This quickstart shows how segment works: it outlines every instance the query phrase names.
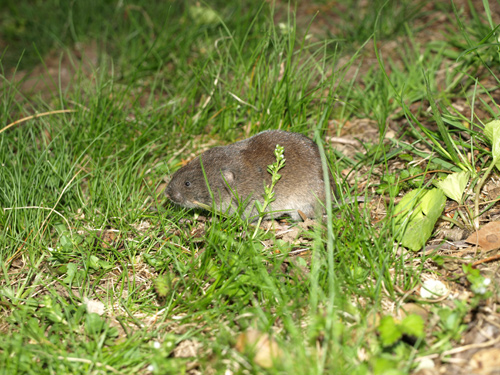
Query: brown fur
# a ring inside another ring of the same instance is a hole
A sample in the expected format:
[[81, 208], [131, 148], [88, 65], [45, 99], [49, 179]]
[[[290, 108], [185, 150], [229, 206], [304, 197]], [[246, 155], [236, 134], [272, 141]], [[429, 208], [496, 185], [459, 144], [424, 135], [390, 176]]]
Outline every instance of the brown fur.
[[[250, 138], [225, 146], [210, 149], [174, 173], [166, 189], [167, 196], [176, 204], [190, 208], [202, 207], [199, 203], [209, 206], [213, 204], [201, 167], [200, 156], [214, 199], [216, 208], [223, 211], [235, 212], [238, 207], [238, 195], [240, 202], [246, 201], [242, 210], [244, 217], [256, 219], [257, 211], [253, 203], [256, 199], [263, 203], [264, 185], [271, 184], [271, 175], [266, 168], [276, 161], [274, 153], [277, 143], [284, 148], [285, 165], [279, 172], [281, 178], [275, 185], [275, 200], [265, 212], [275, 211], [266, 218], [290, 215], [295, 221], [300, 219], [297, 209], [309, 217], [314, 217], [316, 212], [321, 209], [321, 204], [325, 199], [325, 189], [321, 161], [318, 147], [312, 140], [300, 134], [276, 130], [262, 132]], [[334, 179], [329, 171], [329, 176], [332, 192], [336, 192]]]

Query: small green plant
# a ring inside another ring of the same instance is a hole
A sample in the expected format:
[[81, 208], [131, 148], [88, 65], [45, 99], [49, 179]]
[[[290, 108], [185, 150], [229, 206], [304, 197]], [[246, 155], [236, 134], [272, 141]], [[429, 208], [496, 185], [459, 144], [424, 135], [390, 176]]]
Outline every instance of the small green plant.
[[384, 175], [381, 180], [380, 184], [376, 190], [377, 194], [383, 194], [388, 193], [390, 197], [391, 196], [396, 196], [399, 194], [400, 188], [399, 179], [396, 173], [391, 173]]
[[492, 155], [493, 159], [490, 165], [476, 186], [475, 214], [475, 229], [479, 229], [479, 199], [477, 198], [479, 195], [483, 185], [489, 176], [492, 170], [496, 166], [500, 171], [500, 120], [494, 120], [485, 125], [484, 132], [486, 136], [492, 145]]
[[286, 159], [284, 157], [284, 147], [280, 146], [277, 143], [274, 153], [276, 160], [274, 163], [268, 166], [267, 170], [271, 175], [272, 180], [270, 185], [264, 185], [265, 192], [263, 197], [265, 202], [261, 203], [257, 200], [255, 202], [256, 207], [259, 213], [259, 218], [254, 231], [252, 238], [255, 238], [258, 231], [260, 225], [263, 219], [266, 214], [266, 210], [269, 205], [275, 200], [275, 196], [274, 187], [281, 177], [281, 175], [277, 172], [285, 166]]
[[442, 190], [445, 195], [458, 203], [457, 212], [465, 223], [471, 223], [472, 228], [472, 220], [469, 220], [470, 216], [469, 216], [460, 209], [465, 199], [464, 193], [467, 185], [470, 179], [470, 172], [462, 171], [460, 172], [456, 172], [448, 175], [445, 179], [437, 181], [433, 184]]
[[492, 292], [487, 289], [491, 283], [491, 279], [482, 275], [478, 269], [474, 268], [469, 264], [463, 264], [463, 271], [465, 272], [467, 279], [471, 284], [470, 288], [475, 293], [474, 299], [478, 299], [477, 303], [481, 299], [486, 299], [492, 296]]
[[420, 250], [425, 244], [432, 234], [435, 224], [442, 213], [446, 202], [446, 199], [442, 191], [438, 189], [427, 190], [429, 191], [413, 190], [406, 194], [395, 208], [397, 237], [402, 245], [414, 251]]
[[403, 334], [420, 338], [424, 336], [424, 320], [418, 315], [412, 314], [405, 317], [402, 321], [398, 322], [391, 316], [386, 316], [381, 319], [378, 329], [381, 341], [383, 346], [390, 346], [394, 344], [403, 337]]
[[438, 181], [434, 184], [439, 188], [440, 188], [447, 197], [455, 201], [459, 204], [461, 204], [463, 200], [463, 195], [468, 182], [470, 177], [470, 173], [465, 171], [449, 174], [444, 180]]
[[401, 180], [407, 180], [408, 186], [412, 188], [417, 188], [423, 185], [425, 178], [424, 170], [421, 168], [417, 166], [413, 166], [409, 165], [407, 169], [402, 170], [399, 176]]
[[397, 196], [401, 190], [406, 190], [412, 188], [417, 188], [423, 185], [425, 176], [424, 172], [421, 167], [415, 166], [409, 166], [408, 169], [404, 169], [399, 173], [389, 173], [385, 175], [381, 178], [381, 182], [379, 186], [376, 191], [379, 194], [384, 194], [388, 193], [392, 197]]
[[379, 334], [379, 340], [382, 348], [378, 352], [372, 359], [371, 362], [373, 369], [373, 374], [402, 374], [408, 373], [403, 369], [403, 364], [407, 363], [414, 349], [407, 341], [410, 340], [415, 343], [413, 347], [418, 347], [425, 336], [425, 323], [421, 316], [415, 314], [411, 314], [400, 320], [396, 319], [389, 315], [382, 317], [377, 330]]
[[438, 340], [433, 346], [437, 348], [442, 346], [442, 349], [448, 349], [450, 346], [450, 340], [460, 340], [462, 334], [467, 328], [467, 324], [464, 323], [464, 319], [471, 309], [467, 301], [461, 301], [456, 299], [453, 301], [455, 306], [451, 308], [446, 306], [442, 307], [436, 307], [433, 311], [439, 318], [438, 326], [441, 330], [435, 330], [434, 334]]

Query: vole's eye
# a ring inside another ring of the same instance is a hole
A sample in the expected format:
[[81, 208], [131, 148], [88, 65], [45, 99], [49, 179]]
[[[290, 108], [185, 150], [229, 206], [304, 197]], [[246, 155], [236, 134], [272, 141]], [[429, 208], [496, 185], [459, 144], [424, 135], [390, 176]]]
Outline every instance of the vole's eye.
[[185, 184], [186, 187], [188, 187], [192, 184], [191, 183], [190, 181], [186, 181]]

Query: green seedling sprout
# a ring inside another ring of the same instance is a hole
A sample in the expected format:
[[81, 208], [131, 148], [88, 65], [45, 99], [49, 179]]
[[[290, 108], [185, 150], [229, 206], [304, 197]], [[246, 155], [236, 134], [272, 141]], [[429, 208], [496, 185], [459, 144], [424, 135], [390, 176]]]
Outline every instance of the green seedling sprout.
[[459, 204], [461, 204], [463, 200], [463, 195], [468, 182], [471, 173], [464, 171], [453, 173], [448, 175], [444, 180], [438, 181], [435, 184], [438, 188], [442, 190], [445, 195], [449, 198], [455, 201]]
[[484, 175], [478, 183], [476, 187], [475, 208], [475, 217], [474, 221], [475, 229], [479, 229], [479, 195], [482, 187], [492, 170], [496, 166], [500, 171], [500, 120], [495, 120], [490, 122], [485, 126], [484, 131], [485, 134], [492, 144], [492, 154], [493, 160]]
[[270, 185], [264, 185], [265, 192], [263, 196], [264, 200], [262, 204], [256, 199], [255, 204], [259, 214], [259, 217], [252, 239], [255, 238], [261, 223], [266, 213], [265, 211], [270, 204], [275, 200], [275, 196], [274, 187], [281, 177], [281, 175], [277, 172], [285, 166], [286, 159], [284, 157], [284, 147], [280, 146], [277, 143], [274, 153], [276, 160], [274, 163], [268, 166], [267, 170], [271, 175], [272, 179]]
[[[464, 200], [464, 192], [468, 182], [470, 178], [470, 172], [466, 171], [463, 171], [454, 173], [448, 175], [444, 180], [438, 181], [434, 183], [447, 197], [457, 202], [461, 206]], [[464, 221], [465, 223], [465, 216], [462, 211], [458, 207], [457, 211]], [[456, 223], [455, 220], [451, 222]]]

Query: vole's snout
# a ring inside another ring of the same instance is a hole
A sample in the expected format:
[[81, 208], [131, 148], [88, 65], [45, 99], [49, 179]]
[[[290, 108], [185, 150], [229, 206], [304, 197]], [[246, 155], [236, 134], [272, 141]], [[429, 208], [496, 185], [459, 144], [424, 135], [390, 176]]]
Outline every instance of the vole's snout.
[[168, 198], [175, 203], [180, 204], [183, 200], [182, 196], [179, 191], [174, 191], [171, 189], [167, 188], [165, 193], [167, 197]]

